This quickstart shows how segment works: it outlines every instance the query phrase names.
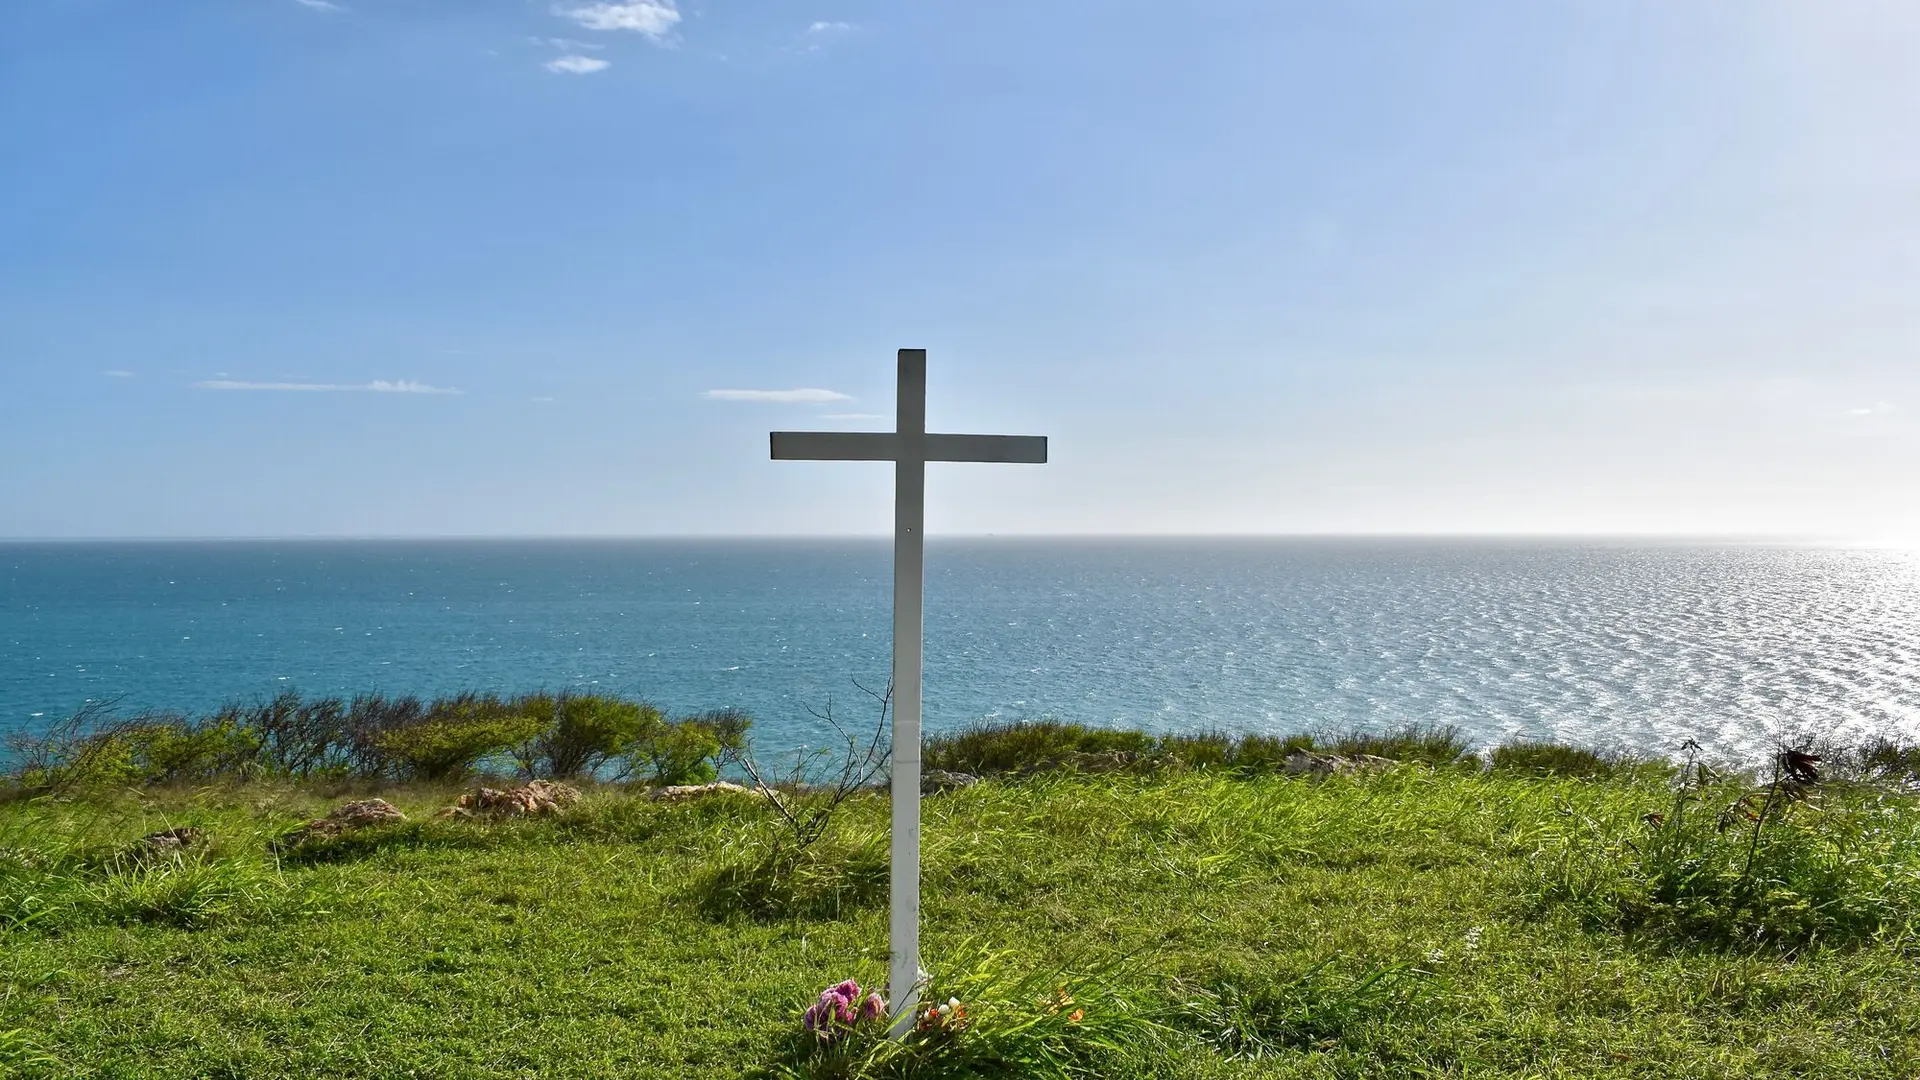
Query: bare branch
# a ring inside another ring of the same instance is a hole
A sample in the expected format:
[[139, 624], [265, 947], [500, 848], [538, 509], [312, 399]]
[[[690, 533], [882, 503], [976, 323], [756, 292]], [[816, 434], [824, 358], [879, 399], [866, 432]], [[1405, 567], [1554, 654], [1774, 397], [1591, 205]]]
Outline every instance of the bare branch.
[[[837, 809], [854, 794], [869, 786], [891, 759], [887, 743], [891, 710], [892, 684], [884, 694], [875, 693], [855, 680], [855, 686], [879, 702], [879, 713], [870, 736], [848, 730], [836, 714], [831, 697], [821, 711], [807, 706], [807, 712], [828, 726], [838, 738], [839, 749], [797, 750], [793, 769], [784, 780], [769, 777], [748, 747], [742, 751], [738, 759], [759, 793], [767, 800], [786, 825], [794, 853], [811, 845], [827, 832]], [[825, 774], [832, 782], [816, 786], [808, 784], [809, 766], [829, 762]], [[781, 789], [804, 790], [821, 797], [805, 803], [790, 799]]]

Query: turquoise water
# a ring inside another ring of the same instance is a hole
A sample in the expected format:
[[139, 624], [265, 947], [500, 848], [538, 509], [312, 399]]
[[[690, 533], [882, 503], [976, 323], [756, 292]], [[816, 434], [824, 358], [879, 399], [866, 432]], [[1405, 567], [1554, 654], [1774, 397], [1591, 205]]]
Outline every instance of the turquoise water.
[[[1380, 728], [1417, 720], [1457, 723], [1482, 742], [1522, 733], [1665, 750], [1690, 737], [1726, 751], [1751, 750], [1781, 730], [1920, 732], [1920, 560], [1913, 552], [1835, 548], [1413, 540], [955, 540], [929, 546], [925, 716], [934, 728], [985, 718], [1058, 718], [1156, 728], [1290, 731], [1329, 725]], [[761, 738], [776, 745], [810, 741], [820, 730], [808, 707], [864, 720], [872, 710], [851, 680], [884, 687], [889, 659], [889, 547], [878, 541], [361, 541], [0, 544], [0, 731], [34, 727], [91, 699], [117, 699], [123, 708], [199, 709], [294, 688], [308, 695], [599, 686], [683, 710], [739, 705], [756, 715]]]

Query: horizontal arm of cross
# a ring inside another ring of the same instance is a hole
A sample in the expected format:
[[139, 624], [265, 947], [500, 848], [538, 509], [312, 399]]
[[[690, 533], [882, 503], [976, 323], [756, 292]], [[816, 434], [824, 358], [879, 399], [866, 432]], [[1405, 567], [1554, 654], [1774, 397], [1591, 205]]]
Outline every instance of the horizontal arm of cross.
[[904, 440], [896, 433], [850, 432], [772, 432], [770, 441], [773, 460], [833, 460], [975, 462], [1043, 464], [1047, 461], [1047, 437], [1040, 436], [929, 434]]

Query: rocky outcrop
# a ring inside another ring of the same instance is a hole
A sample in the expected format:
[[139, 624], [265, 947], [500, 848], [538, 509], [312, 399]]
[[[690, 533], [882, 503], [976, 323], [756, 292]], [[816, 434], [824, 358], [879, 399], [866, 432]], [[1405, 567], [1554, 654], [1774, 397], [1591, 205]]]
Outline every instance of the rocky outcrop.
[[281, 837], [273, 845], [276, 850], [285, 850], [316, 839], [325, 839], [368, 827], [406, 821], [405, 815], [396, 807], [382, 799], [373, 798], [350, 802], [334, 809], [324, 817], [312, 820]]
[[1314, 753], [1304, 750], [1296, 750], [1285, 758], [1283, 770], [1286, 775], [1330, 775], [1340, 773], [1376, 772], [1393, 767], [1397, 764], [1394, 760], [1373, 755], [1358, 755], [1346, 756]]
[[1048, 771], [1054, 768], [1063, 768], [1083, 773], [1102, 774], [1122, 772], [1135, 768], [1141, 761], [1140, 755], [1122, 750], [1113, 749], [1100, 751], [1071, 752], [1060, 757], [1056, 762], [1026, 770], [1030, 772]]
[[439, 814], [438, 818], [487, 816], [494, 817], [521, 816], [545, 816], [559, 813], [579, 802], [583, 796], [579, 790], [568, 785], [544, 780], [534, 780], [525, 785], [504, 790], [482, 787], [459, 798], [456, 803]]
[[199, 845], [204, 839], [203, 830], [193, 827], [179, 827], [150, 834], [139, 839], [132, 845], [131, 853], [137, 857], [151, 858], [179, 855], [191, 848]]
[[923, 795], [937, 794], [967, 787], [979, 782], [980, 777], [967, 773], [932, 769], [923, 771], [921, 775], [921, 791]]

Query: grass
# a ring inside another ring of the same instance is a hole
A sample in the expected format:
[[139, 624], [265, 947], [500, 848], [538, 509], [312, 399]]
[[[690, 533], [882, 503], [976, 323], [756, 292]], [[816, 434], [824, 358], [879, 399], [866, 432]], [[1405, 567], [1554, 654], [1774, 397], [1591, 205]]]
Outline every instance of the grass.
[[[1483, 768], [1451, 728], [1412, 728], [1375, 736], [1155, 736], [1065, 724], [980, 727], [928, 742], [926, 765], [990, 778], [925, 802], [924, 881], [927, 999], [965, 1005], [900, 1044], [869, 1023], [826, 1048], [799, 1030], [799, 1012], [830, 982], [885, 979], [887, 798], [854, 795], [816, 844], [802, 847], [757, 796], [719, 796], [673, 805], [606, 783], [561, 817], [536, 821], [431, 821], [462, 787], [450, 782], [214, 778], [200, 786], [97, 787], [73, 798], [19, 798], [0, 806], [0, 1076], [807, 1076], [1885, 1076], [1920, 1075], [1920, 804], [1905, 743], [1827, 752], [1833, 778], [1810, 789], [1531, 742], [1494, 748]], [[275, 837], [340, 800], [393, 798], [412, 819], [275, 853]], [[1287, 755], [1301, 751], [1397, 759], [1357, 773], [1286, 777]], [[182, 853], [149, 852], [137, 838], [185, 825], [208, 839]]]
[[1059, 721], [984, 723], [928, 738], [922, 754], [925, 768], [980, 775], [1023, 775], [1038, 771], [1152, 772], [1173, 769], [1261, 774], [1284, 771], [1288, 757], [1298, 752], [1345, 757], [1368, 756], [1440, 766], [1467, 762], [1471, 746], [1457, 728], [1443, 725], [1413, 725], [1384, 732], [1329, 732], [1283, 736], [1255, 735], [1236, 736], [1218, 732], [1153, 735], [1135, 730], [1101, 728]]
[[1673, 774], [1673, 766], [1664, 760], [1652, 760], [1620, 752], [1605, 752], [1544, 740], [1521, 739], [1508, 742], [1493, 749], [1489, 755], [1489, 767], [1494, 770], [1534, 775], [1596, 779], [1637, 775], [1664, 777]]
[[1800, 950], [1823, 944], [1855, 945], [1876, 940], [1912, 941], [1920, 929], [1920, 829], [1914, 828], [1912, 796], [1872, 785], [1830, 785], [1812, 792], [1711, 781], [1681, 785], [1665, 810], [1651, 812], [1637, 824], [1577, 817], [1543, 846], [1542, 898], [1567, 902], [1597, 924], [1723, 946]]
[[1328, 957], [1298, 974], [1278, 972], [1264, 966], [1245, 971], [1225, 972], [1210, 985], [1198, 988], [1188, 1001], [1186, 1010], [1205, 1040], [1232, 1059], [1258, 1059], [1284, 1056], [1288, 1050], [1307, 1051], [1337, 1048], [1371, 1017], [1389, 1010], [1405, 1016], [1425, 1004], [1418, 983], [1434, 974], [1407, 961], [1378, 964], [1365, 971], [1347, 975], [1337, 970], [1336, 958]]
[[[933, 998], [967, 1002], [971, 1029], [902, 1046], [864, 1036], [825, 1054], [799, 1033], [798, 1014], [832, 981], [885, 982], [884, 796], [855, 796], [801, 866], [768, 868], [779, 825], [754, 797], [724, 796], [675, 806], [605, 786], [560, 818], [492, 823], [426, 820], [454, 791], [428, 784], [354, 789], [394, 800], [413, 820], [274, 859], [267, 842], [343, 796], [287, 781], [160, 789], [0, 805], [0, 1075], [95, 1078], [328, 1077], [1140, 1076], [1151, 1077], [1910, 1077], [1920, 1074], [1920, 808], [1897, 788], [1841, 784], [1785, 814], [1739, 888], [1748, 821], [1714, 831], [1734, 787], [1696, 791], [1682, 835], [1662, 854], [1647, 814], [1673, 815], [1673, 784], [1638, 770], [1582, 779], [1543, 772], [1409, 766], [1313, 779], [1204, 768], [1106, 772], [1072, 769], [994, 780], [925, 800], [924, 940]], [[205, 829], [208, 847], [157, 862], [128, 859], [131, 840], [174, 825]], [[995, 750], [976, 738], [974, 765]]]

